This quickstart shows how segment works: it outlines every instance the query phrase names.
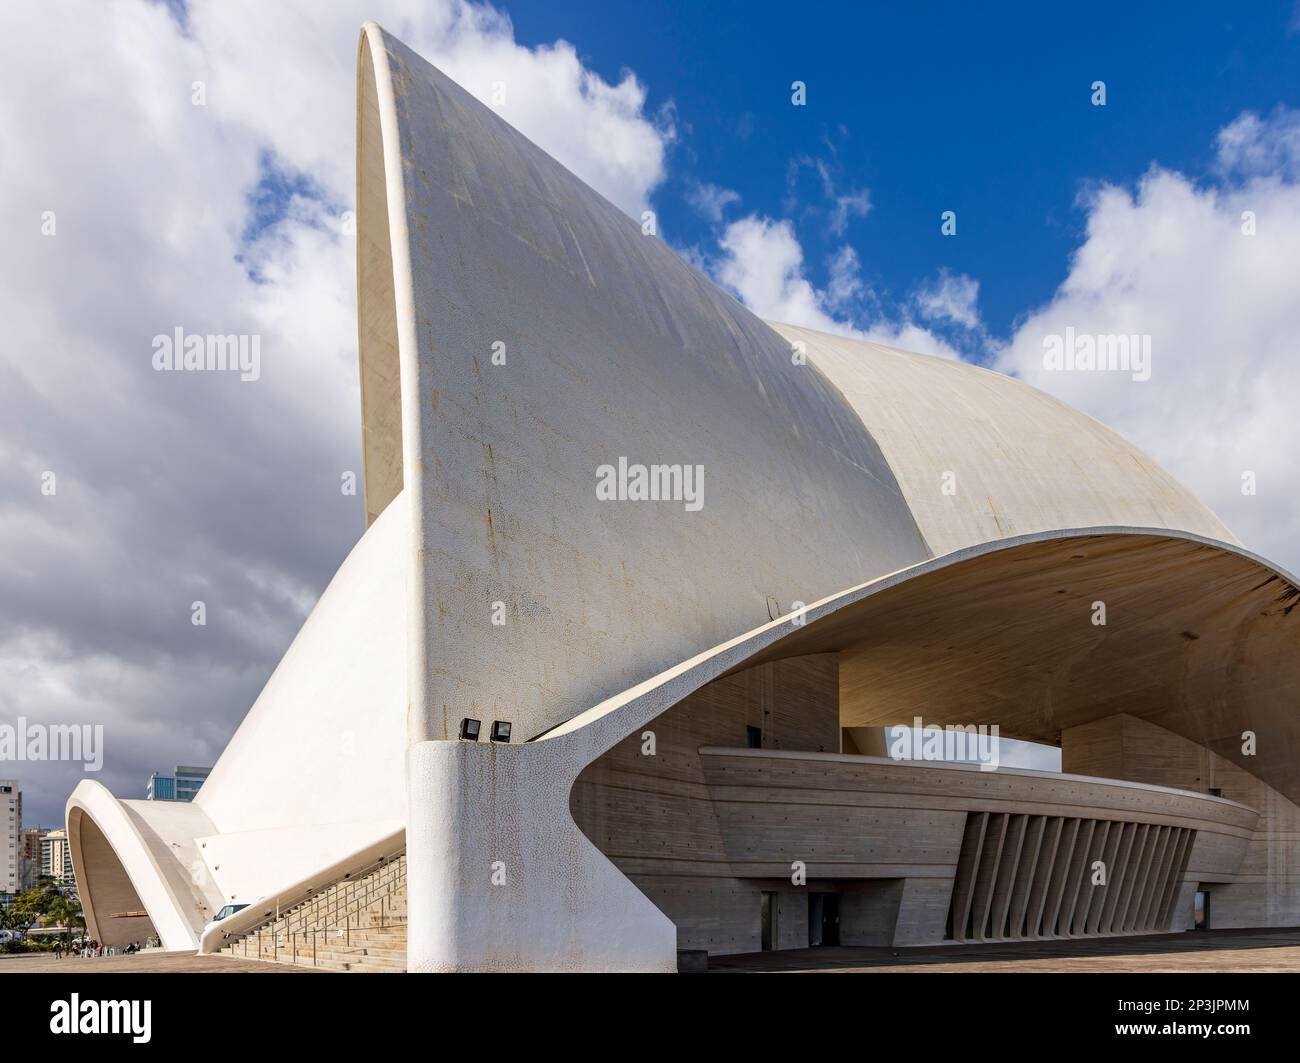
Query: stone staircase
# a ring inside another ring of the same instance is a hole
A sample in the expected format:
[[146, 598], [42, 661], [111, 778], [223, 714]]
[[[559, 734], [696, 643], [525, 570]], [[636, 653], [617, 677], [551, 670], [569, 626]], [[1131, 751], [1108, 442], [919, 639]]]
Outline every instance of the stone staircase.
[[406, 856], [403, 852], [347, 876], [246, 932], [220, 950], [221, 955], [342, 971], [405, 972], [407, 947]]

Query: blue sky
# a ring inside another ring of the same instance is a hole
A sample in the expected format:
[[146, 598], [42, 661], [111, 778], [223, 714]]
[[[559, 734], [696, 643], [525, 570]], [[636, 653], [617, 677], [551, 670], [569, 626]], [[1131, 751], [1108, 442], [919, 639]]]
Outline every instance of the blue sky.
[[[1046, 301], [1065, 277], [1086, 217], [1078, 198], [1098, 179], [1131, 184], [1154, 162], [1208, 180], [1216, 133], [1242, 112], [1300, 106], [1300, 42], [1294, 2], [1076, 5], [935, 3], [909, 4], [797, 5], [784, 3], [632, 4], [548, 0], [505, 4], [519, 42], [532, 46], [562, 38], [572, 42], [586, 65], [613, 81], [630, 68], [648, 89], [647, 111], [673, 103], [678, 135], [668, 157], [668, 179], [653, 198], [666, 237], [678, 247], [708, 241], [707, 223], [685, 200], [694, 180], [734, 189], [742, 198], [733, 211], [787, 217], [788, 165], [804, 155], [826, 161], [842, 189], [868, 188], [872, 210], [850, 219], [844, 239], [859, 252], [865, 279], [890, 306], [941, 267], [978, 278], [983, 319], [995, 335], [1006, 336], [1017, 316]], [[797, 190], [801, 205], [793, 212], [813, 283], [826, 283], [826, 259], [839, 244], [806, 211], [818, 199], [813, 172], [804, 169]], [[958, 211], [958, 239], [939, 236], [939, 213]], [[799, 78], [809, 85], [807, 108], [791, 107], [789, 84]], [[1107, 82], [1107, 107], [1092, 107], [1090, 85], [1097, 79]], [[977, 346], [966, 340], [963, 353], [983, 361]]]

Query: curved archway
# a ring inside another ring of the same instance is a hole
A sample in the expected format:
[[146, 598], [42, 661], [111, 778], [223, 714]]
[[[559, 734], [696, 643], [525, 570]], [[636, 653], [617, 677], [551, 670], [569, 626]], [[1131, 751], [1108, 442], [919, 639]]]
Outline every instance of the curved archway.
[[132, 943], [141, 943], [156, 934], [156, 929], [137, 890], [124, 866], [96, 821], [81, 809], [74, 809], [69, 816], [70, 836], [75, 830], [74, 860], [89, 937], [108, 946], [122, 947]]
[[[185, 838], [188, 842], [213, 830], [202, 809], [188, 802], [152, 802], [159, 807], [151, 810], [168, 823], [152, 825], [98, 782], [85, 779], [67, 801], [66, 817], [72, 861], [90, 936], [107, 945], [125, 945], [138, 940], [147, 921], [167, 949], [196, 949], [199, 933], [214, 909], [202, 883], [194, 881], [190, 867], [183, 863], [185, 849], [157, 832], [162, 830]], [[148, 912], [146, 918], [128, 913]]]

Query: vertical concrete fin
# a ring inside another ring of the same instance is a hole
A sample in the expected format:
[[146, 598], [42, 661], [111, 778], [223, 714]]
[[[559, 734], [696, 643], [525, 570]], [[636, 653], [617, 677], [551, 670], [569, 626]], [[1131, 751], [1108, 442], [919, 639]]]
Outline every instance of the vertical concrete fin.
[[958, 941], [967, 941], [976, 880], [989, 817], [987, 812], [967, 813], [963, 839], [952, 896], [952, 928], [953, 938]]

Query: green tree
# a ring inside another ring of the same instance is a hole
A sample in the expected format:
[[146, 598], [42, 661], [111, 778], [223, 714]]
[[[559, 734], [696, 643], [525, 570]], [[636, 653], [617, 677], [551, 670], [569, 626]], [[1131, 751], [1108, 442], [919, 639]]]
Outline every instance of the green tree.
[[6, 921], [0, 925], [26, 933], [36, 924], [63, 926], [65, 941], [70, 940], [72, 931], [85, 927], [84, 917], [78, 901], [61, 893], [52, 881], [47, 880], [30, 889], [24, 890], [15, 895], [13, 902], [0, 916]]
[[45, 918], [50, 905], [57, 896], [57, 891], [47, 882], [35, 887], [20, 891], [16, 896], [12, 906], [17, 922], [14, 928], [25, 932]]
[[81, 907], [78, 901], [70, 897], [55, 892], [55, 897], [50, 900], [45, 914], [47, 919], [56, 925], [61, 924], [65, 928], [64, 933], [65, 943], [70, 943], [73, 929], [84, 929], [85, 924]]
[[5, 907], [0, 909], [0, 930], [16, 930], [21, 931], [26, 929], [23, 925], [23, 918], [16, 908], [16, 894], [15, 902]]

